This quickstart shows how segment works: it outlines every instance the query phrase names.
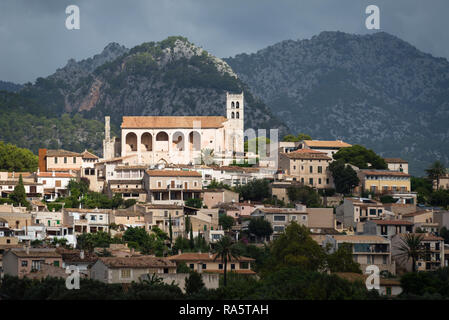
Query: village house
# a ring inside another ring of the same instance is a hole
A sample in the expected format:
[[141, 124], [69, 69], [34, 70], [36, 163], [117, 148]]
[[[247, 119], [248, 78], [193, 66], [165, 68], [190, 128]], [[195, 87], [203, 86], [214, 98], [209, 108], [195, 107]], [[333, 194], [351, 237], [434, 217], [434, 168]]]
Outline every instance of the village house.
[[298, 148], [301, 149], [307, 149], [326, 153], [326, 155], [332, 159], [333, 159], [333, 155], [338, 152], [341, 148], [351, 147], [352, 145], [342, 141], [342, 140], [329, 141], [321, 140], [302, 140], [299, 144]]
[[[386, 278], [380, 277], [379, 282], [379, 289], [376, 289], [381, 296], [393, 297], [397, 296], [402, 293], [402, 289], [401, 284], [399, 279], [393, 278]], [[370, 276], [366, 274], [353, 273], [347, 272], [346, 273], [342, 272], [334, 273], [334, 274], [348, 281], [353, 282], [357, 282], [362, 283], [364, 286], [368, 278]]]
[[327, 235], [323, 245], [326, 246], [330, 245], [330, 253], [335, 252], [341, 246], [348, 243], [352, 248], [353, 260], [358, 263], [359, 263], [363, 272], [368, 265], [376, 265], [380, 271], [387, 271], [394, 275], [396, 273], [396, 269], [394, 261], [392, 261], [392, 248], [391, 241], [381, 236], [371, 235]]
[[145, 228], [146, 225], [145, 220], [145, 207], [135, 205], [131, 207], [126, 209], [113, 209], [110, 213], [109, 220], [111, 224], [113, 223], [121, 227], [125, 230], [129, 228], [141, 227]]
[[146, 274], [158, 274], [176, 273], [176, 264], [167, 258], [161, 258], [147, 255], [145, 256], [117, 257], [100, 257], [92, 266], [90, 270], [90, 275], [91, 279], [98, 280], [107, 283], [124, 283], [139, 282], [139, 277]]
[[408, 161], [398, 158], [384, 158], [385, 161], [388, 167], [388, 170], [392, 171], [396, 171], [403, 172], [407, 174], [409, 173], [409, 168]]
[[438, 188], [441, 189], [449, 190], [449, 173], [446, 173], [446, 174], [440, 177], [439, 180], [435, 179], [432, 182], [434, 191], [435, 190]]
[[208, 208], [212, 208], [221, 203], [235, 202], [239, 203], [239, 194], [233, 191], [225, 189], [205, 189], [203, 193], [203, 204]]
[[[170, 220], [171, 218], [173, 237], [175, 238], [179, 236], [184, 234], [185, 230], [185, 224], [184, 217], [186, 209], [182, 205], [166, 204], [156, 204], [149, 203], [140, 205], [138, 205], [143, 207], [145, 212], [145, 229], [148, 231], [155, 227], [159, 228], [163, 231], [167, 233], [169, 232]], [[191, 209], [193, 212], [199, 209]]]
[[279, 237], [280, 234], [284, 232], [285, 228], [293, 221], [301, 225], [308, 227], [308, 214], [305, 207], [300, 209], [292, 208], [257, 208], [251, 215], [252, 219], [253, 218], [261, 217], [271, 223], [273, 229], [273, 233], [270, 237], [270, 241], [274, 240]]
[[27, 198], [42, 198], [44, 192], [44, 188], [43, 184], [36, 181], [33, 174], [28, 172], [0, 172], [0, 198], [7, 198], [13, 192], [19, 181], [19, 178], [21, 175]]
[[[445, 259], [444, 240], [443, 238], [432, 234], [424, 233], [416, 234], [422, 237], [421, 243], [422, 249], [418, 259], [415, 262], [417, 271], [433, 271], [445, 265]], [[412, 259], [404, 255], [399, 249], [404, 243], [405, 234], [399, 234], [392, 237], [392, 252], [393, 258], [396, 262], [398, 270], [410, 272], [412, 271]]]
[[289, 153], [281, 153], [279, 160], [279, 169], [284, 172], [286, 181], [289, 177], [294, 181], [300, 182], [302, 184], [311, 187], [319, 189], [333, 188], [332, 176], [329, 170], [329, 165], [332, 160], [326, 153], [309, 149], [299, 149]]
[[3, 262], [2, 260], [4, 274], [14, 276], [21, 278], [32, 272], [39, 271], [41, 267], [41, 264], [51, 264], [57, 267], [62, 266], [62, 256], [56, 252], [55, 249], [36, 249], [27, 247], [23, 249], [11, 249], [3, 254]]
[[143, 165], [117, 165], [113, 172], [113, 176], [108, 178], [107, 185], [107, 192], [110, 197], [116, 194], [121, 195], [124, 200], [133, 199], [139, 202], [145, 202], [147, 197], [147, 193], [144, 187], [143, 181], [144, 173], [148, 167]]
[[31, 226], [32, 222], [32, 215], [27, 211], [26, 207], [15, 207], [12, 205], [6, 204], [2, 204], [4, 205], [0, 205], [0, 218], [6, 222], [11, 229], [16, 230], [20, 230], [27, 227], [27, 226]]
[[184, 205], [184, 201], [191, 198], [198, 199], [202, 199], [202, 177], [200, 173], [194, 171], [178, 170], [146, 170], [144, 177], [144, 187], [148, 194], [147, 201], [156, 204], [173, 204]]
[[44, 191], [44, 200], [50, 202], [54, 201], [58, 198], [67, 194], [69, 182], [77, 179], [77, 174], [70, 171], [68, 172], [54, 172], [56, 171], [48, 172], [40, 172], [38, 171], [35, 175], [37, 182], [43, 185]]
[[[200, 273], [224, 273], [224, 263], [216, 255], [209, 253], [182, 253], [180, 254], [168, 257], [169, 260], [172, 261], [178, 265], [181, 263], [185, 263], [191, 270]], [[253, 275], [256, 273], [251, 270], [251, 264], [254, 263], [255, 259], [241, 256], [236, 259], [234, 258], [228, 261], [227, 270], [233, 272], [240, 274], [246, 274]]]
[[410, 176], [408, 173], [398, 171], [380, 170], [367, 169], [359, 170], [358, 175], [362, 189], [373, 193], [377, 195], [389, 194], [399, 192], [403, 193], [411, 191], [411, 187]]
[[75, 235], [78, 235], [82, 233], [94, 233], [100, 231], [108, 232], [109, 228], [109, 219], [110, 209], [97, 209], [99, 208], [91, 209], [65, 208], [63, 208], [63, 216], [64, 224], [69, 226], [73, 228]]
[[391, 240], [392, 237], [397, 234], [408, 233], [413, 233], [414, 223], [406, 220], [369, 220], [364, 223], [363, 228], [363, 234], [368, 235], [375, 235], [382, 236], [386, 238]]
[[344, 227], [350, 227], [356, 229], [358, 224], [361, 222], [366, 222], [367, 220], [378, 219], [385, 216], [385, 212], [384, 205], [380, 202], [367, 198], [345, 198], [343, 204], [336, 208], [336, 217], [339, 222], [343, 223]]

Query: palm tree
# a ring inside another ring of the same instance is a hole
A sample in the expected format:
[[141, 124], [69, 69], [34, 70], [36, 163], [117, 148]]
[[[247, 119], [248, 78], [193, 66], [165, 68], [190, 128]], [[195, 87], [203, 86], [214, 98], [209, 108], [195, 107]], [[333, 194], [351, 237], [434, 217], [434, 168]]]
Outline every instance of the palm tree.
[[411, 257], [412, 261], [412, 271], [415, 272], [416, 270], [416, 262], [423, 254], [423, 246], [421, 243], [425, 234], [411, 233], [409, 234], [404, 234], [404, 237], [400, 238], [401, 242], [397, 248], [401, 252], [397, 256], [406, 258], [407, 262]]
[[224, 265], [224, 286], [228, 285], [227, 284], [227, 263], [233, 259], [238, 259], [239, 255], [239, 251], [229, 236], [225, 236], [215, 243], [214, 250], [213, 248], [212, 252], [215, 256], [214, 261], [216, 261], [219, 257]]
[[443, 164], [439, 161], [435, 161], [426, 171], [428, 176], [431, 180], [436, 180], [437, 182], [437, 191], [439, 188], [440, 178], [446, 174], [447, 172], [447, 170]]

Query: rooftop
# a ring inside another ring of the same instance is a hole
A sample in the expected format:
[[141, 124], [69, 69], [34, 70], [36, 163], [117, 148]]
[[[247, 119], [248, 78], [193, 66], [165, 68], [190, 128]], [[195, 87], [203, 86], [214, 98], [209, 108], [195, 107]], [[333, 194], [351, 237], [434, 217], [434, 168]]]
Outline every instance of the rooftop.
[[60, 157], [64, 156], [71, 157], [82, 157], [82, 154], [62, 149], [56, 149], [52, 150], [47, 150], [46, 154], [47, 158], [48, 156], [55, 157]]
[[[214, 260], [216, 256], [215, 254], [205, 253], [183, 253], [176, 255], [167, 258], [173, 261], [214, 261]], [[255, 261], [255, 259], [247, 257], [242, 256], [241, 255], [237, 261], [240, 262], [250, 262]], [[220, 260], [219, 256], [215, 261], [220, 261]], [[230, 261], [235, 261], [234, 259]]]
[[410, 177], [410, 175], [406, 173], [398, 171], [380, 170], [367, 169], [363, 169], [359, 171], [366, 175], [383, 176], [393, 176]]
[[313, 147], [330, 148], [337, 148], [350, 147], [353, 145], [344, 142], [341, 140], [329, 140], [331, 141], [325, 140], [304, 140], [305, 145], [309, 147]]
[[[222, 116], [124, 116], [122, 121], [121, 128], [131, 129], [148, 128], [158, 128], [162, 129], [177, 128], [184, 128], [193, 129], [199, 126], [203, 129], [206, 128], [218, 128], [223, 127], [223, 123], [228, 120]], [[199, 121], [199, 124], [195, 123]]]
[[174, 170], [147, 170], [146, 172], [149, 176], [164, 177], [202, 177], [201, 173], [200, 173], [196, 171]]
[[136, 268], [163, 267], [163, 268], [168, 267], [176, 268], [176, 264], [168, 259], [167, 258], [163, 258], [152, 256], [134, 256], [130, 257], [102, 257], [98, 260], [102, 262], [107, 266], [111, 268], [121, 268], [123, 267]]
[[390, 241], [381, 236], [367, 235], [332, 235], [331, 237], [335, 239], [335, 240], [339, 242], [358, 243], [390, 243]]
[[281, 154], [286, 156], [291, 159], [313, 160], [332, 160], [326, 153], [309, 149], [299, 149], [288, 153], [281, 153]]
[[388, 163], [408, 163], [408, 161], [398, 158], [384, 158], [385, 162]]

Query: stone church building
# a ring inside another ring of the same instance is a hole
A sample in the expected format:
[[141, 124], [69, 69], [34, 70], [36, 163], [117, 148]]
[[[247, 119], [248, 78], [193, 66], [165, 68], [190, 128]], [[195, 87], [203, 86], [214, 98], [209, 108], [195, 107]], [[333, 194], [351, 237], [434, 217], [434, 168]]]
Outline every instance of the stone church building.
[[226, 93], [226, 116], [124, 116], [121, 125], [121, 139], [110, 138], [110, 130], [109, 117], [106, 117], [105, 126], [105, 139], [103, 144], [104, 154], [104, 159], [108, 160], [117, 157], [128, 157], [130, 164], [142, 164], [146, 165], [169, 164], [188, 165], [201, 163], [201, 156], [212, 155], [216, 164], [226, 165], [232, 162], [234, 158], [242, 158], [244, 154], [244, 97], [243, 93], [235, 94]]

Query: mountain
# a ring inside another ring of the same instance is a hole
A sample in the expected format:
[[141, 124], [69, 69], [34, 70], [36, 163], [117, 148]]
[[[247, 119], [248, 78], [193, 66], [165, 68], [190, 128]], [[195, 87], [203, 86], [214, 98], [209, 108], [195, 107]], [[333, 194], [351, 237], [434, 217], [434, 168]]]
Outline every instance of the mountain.
[[81, 114], [85, 118], [103, 121], [105, 115], [110, 115], [113, 123], [119, 126], [123, 115], [225, 115], [225, 92], [245, 92], [245, 126], [255, 128], [279, 128], [286, 133], [286, 126], [274, 117], [267, 106], [259, 99], [254, 98], [246, 85], [240, 81], [229, 65], [181, 37], [170, 37], [160, 42], [150, 42], [139, 45], [129, 50], [117, 44], [111, 44], [106, 47], [102, 54], [87, 61], [76, 62], [72, 60], [63, 68], [45, 79], [39, 78], [34, 85], [28, 85], [20, 92], [22, 96], [37, 101], [43, 102], [41, 111], [56, 114]]
[[1, 81], [0, 79], [0, 91], [4, 90], [5, 91], [16, 92], [20, 90], [23, 86], [24, 85], [13, 83], [14, 82]]
[[[101, 155], [104, 116], [111, 115], [113, 133], [119, 133], [119, 126], [123, 115], [225, 115], [225, 92], [245, 92], [245, 128], [278, 128], [282, 134], [288, 133], [288, 128], [272, 114], [270, 110], [260, 99], [253, 96], [247, 85], [240, 80], [227, 63], [215, 57], [182, 37], [170, 37], [160, 42], [147, 42], [130, 49], [112, 42], [98, 55], [78, 62], [72, 59], [65, 66], [46, 78], [38, 78], [33, 84], [28, 83], [15, 95], [8, 93], [0, 93], [0, 115], [4, 116], [3, 124], [8, 125], [8, 132], [0, 132], [0, 139], [9, 142], [18, 141], [20, 147], [30, 147], [35, 153], [38, 147], [56, 147], [79, 151], [89, 148]], [[20, 121], [26, 117], [25, 123], [33, 129], [20, 130]], [[39, 124], [41, 117], [50, 122], [44, 125]], [[67, 126], [74, 130], [73, 134], [65, 130]], [[36, 141], [37, 137], [43, 137], [41, 141]]]
[[443, 58], [437, 58], [422, 52], [401, 39], [383, 32], [366, 35], [356, 35], [339, 32], [324, 32], [307, 40], [286, 40], [251, 54], [240, 54], [230, 58], [224, 59], [249, 87], [252, 93], [263, 100], [291, 129], [293, 133], [306, 133], [317, 139], [342, 139], [353, 144], [362, 144], [374, 150], [384, 157], [401, 157], [409, 161], [412, 174], [422, 175], [430, 163], [438, 159], [449, 165], [449, 76], [449, 62]]

